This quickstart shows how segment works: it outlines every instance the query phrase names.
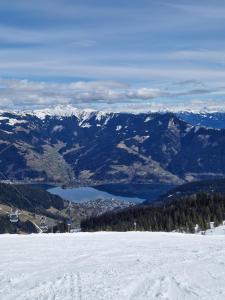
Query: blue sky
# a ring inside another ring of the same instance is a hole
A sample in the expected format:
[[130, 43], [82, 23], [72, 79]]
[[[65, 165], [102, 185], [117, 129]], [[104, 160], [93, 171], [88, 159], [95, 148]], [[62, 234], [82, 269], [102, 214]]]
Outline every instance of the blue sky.
[[106, 1], [100, 0], [14, 0], [8, 1], [0, 0], [0, 108], [38, 108], [58, 104], [70, 104], [80, 107], [106, 108], [114, 110], [145, 110], [171, 108], [191, 108], [204, 110], [206, 106], [212, 110], [224, 109], [225, 83], [225, 1], [213, 0], [170, 0], [123, 0]]

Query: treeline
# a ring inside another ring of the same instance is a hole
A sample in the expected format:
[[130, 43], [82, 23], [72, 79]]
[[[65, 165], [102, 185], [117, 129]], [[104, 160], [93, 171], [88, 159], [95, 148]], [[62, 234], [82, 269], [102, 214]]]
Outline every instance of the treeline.
[[218, 193], [225, 194], [225, 181], [224, 177], [219, 179], [213, 179], [197, 181], [186, 183], [169, 190], [166, 194], [161, 195], [158, 199], [158, 201], [165, 201], [169, 199], [171, 200], [183, 197], [192, 195], [201, 192], [199, 191], [203, 191], [207, 193]]
[[9, 234], [24, 233], [36, 233], [38, 232], [37, 229], [32, 222], [28, 220], [23, 222], [19, 221], [18, 223], [11, 223], [8, 216], [4, 215], [3, 215], [1, 216], [0, 217], [0, 234], [9, 233]]
[[19, 209], [22, 209], [33, 212], [39, 210], [47, 209], [51, 207], [61, 210], [64, 208], [64, 203], [63, 199], [56, 195], [53, 195], [46, 191], [41, 189], [34, 188], [30, 186], [26, 185], [15, 185], [0, 183], [0, 203], [15, 207]]
[[159, 207], [149, 206], [138, 206], [117, 212], [110, 212], [97, 217], [91, 217], [82, 221], [81, 226], [82, 231], [129, 231], [134, 230], [135, 222], [137, 230], [144, 231], [168, 231], [166, 232], [174, 231], [195, 233], [195, 224], [199, 224], [199, 230], [205, 230], [209, 228], [209, 223], [214, 222], [216, 227], [223, 222], [225, 214], [225, 195], [221, 194], [211, 194], [202, 192], [197, 194], [180, 199], [178, 199]]

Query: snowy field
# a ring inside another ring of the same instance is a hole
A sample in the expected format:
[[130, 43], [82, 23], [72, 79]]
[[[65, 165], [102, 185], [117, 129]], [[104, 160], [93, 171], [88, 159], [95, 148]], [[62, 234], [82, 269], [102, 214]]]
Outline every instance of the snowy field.
[[45, 235], [29, 235], [25, 236], [5, 235], [0, 235], [0, 300], [7, 300], [11, 299], [16, 300], [26, 299], [33, 300], [74, 300], [78, 299], [86, 300], [111, 299], [116, 300], [137, 299], [177, 299], [181, 300], [188, 299], [206, 299], [210, 300], [225, 299], [225, 235], [206, 236], [196, 235], [187, 235], [171, 233], [146, 233], [132, 232], [130, 233], [89, 233]]

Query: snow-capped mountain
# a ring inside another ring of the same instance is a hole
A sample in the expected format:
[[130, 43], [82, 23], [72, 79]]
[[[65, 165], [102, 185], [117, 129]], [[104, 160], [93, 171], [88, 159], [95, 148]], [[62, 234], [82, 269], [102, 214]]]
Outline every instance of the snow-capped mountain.
[[[69, 117], [74, 116], [83, 121], [90, 118], [92, 116], [96, 115], [97, 119], [100, 119], [105, 116], [114, 113], [110, 111], [99, 111], [90, 108], [82, 109], [75, 107], [70, 104], [65, 105], [58, 105], [45, 108], [41, 109], [31, 110], [17, 111], [13, 111], [7, 112], [19, 116], [33, 115], [41, 119], [45, 119], [47, 117]], [[225, 127], [225, 111], [211, 111], [206, 108], [204, 111], [200, 110], [177, 110], [174, 108], [173, 110], [165, 108], [161, 110], [153, 110], [146, 113], [158, 113], [162, 114], [169, 113], [173, 113], [181, 119], [190, 124], [195, 125], [221, 129]], [[140, 112], [135, 112], [135, 111], [129, 114], [140, 114]], [[5, 113], [5, 111], [0, 110], [0, 115]]]
[[181, 112], [177, 114], [178, 117], [185, 121], [194, 125], [196, 125], [208, 127], [213, 128], [224, 129], [225, 127], [225, 113], [223, 112], [213, 112], [215, 113], [209, 112], [200, 112], [196, 113], [192, 112]]
[[28, 111], [30, 110], [22, 112], [25, 114], [29, 114], [34, 115], [41, 119], [45, 119], [47, 117], [45, 116], [58, 117], [66, 117], [75, 116], [79, 118], [86, 117], [84, 116], [89, 116], [97, 111], [90, 109], [80, 109], [68, 104], [69, 105], [59, 105], [47, 108], [42, 109], [38, 109], [30, 111]]
[[[218, 111], [213, 112], [207, 109], [203, 110], [205, 111], [191, 110], [177, 111], [175, 110], [164, 109], [159, 111], [156, 110], [148, 113], [157, 113], [157, 112], [162, 114], [167, 113], [173, 113], [177, 115], [181, 119], [190, 124], [198, 126], [203, 126], [212, 128], [216, 128], [220, 129], [225, 128], [225, 112], [216, 112]], [[47, 116], [52, 117], [68, 117], [75, 116], [82, 121], [89, 118], [94, 115], [96, 115], [98, 120], [112, 112], [108, 111], [99, 111], [92, 109], [80, 109], [73, 106], [69, 104], [65, 105], [59, 105], [47, 108], [42, 109], [38, 109], [31, 111], [27, 110], [22, 112], [23, 116], [24, 115], [28, 114], [36, 116], [41, 119], [45, 119]], [[16, 113], [21, 115], [21, 111]], [[138, 113], [132, 112], [132, 114], [140, 114]]]
[[138, 114], [101, 112], [90, 110], [81, 110], [68, 106], [59, 106], [53, 109], [24, 112], [0, 112], [0, 151], [6, 150], [1, 154], [0, 167], [2, 179], [8, 178], [22, 180], [57, 181], [67, 183], [73, 181], [84, 183], [141, 182], [148, 183], [155, 182], [175, 184], [196, 179], [224, 176], [225, 172], [224, 156], [225, 150], [225, 130], [212, 129], [189, 124], [173, 113], [142, 113]]

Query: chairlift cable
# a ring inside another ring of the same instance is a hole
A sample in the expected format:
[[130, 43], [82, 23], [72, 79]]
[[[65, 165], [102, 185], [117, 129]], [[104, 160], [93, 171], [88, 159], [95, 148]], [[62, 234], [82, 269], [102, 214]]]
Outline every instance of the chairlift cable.
[[[17, 185], [11, 184], [11, 187], [16, 191], [19, 196], [20, 196], [29, 203], [31, 207], [33, 206], [31, 202], [16, 186]], [[11, 213], [8, 215], [12, 216], [13, 215], [18, 217], [18, 208], [17, 211], [13, 213], [13, 208], [15, 208], [12, 204], [7, 201], [5, 201], [11, 208]], [[14, 145], [12, 144], [9, 145], [0, 151], [0, 155], [6, 151], [8, 149]], [[0, 173], [5, 179], [11, 183], [12, 181], [8, 178], [7, 177], [1, 170]], [[36, 213], [36, 208], [35, 211]]]
[[16, 184], [15, 186], [9, 178], [7, 178], [7, 176], [5, 174], [0, 171], [0, 174], [7, 180], [11, 183], [11, 187], [16, 191], [18, 195], [24, 198], [24, 200], [26, 200], [32, 207], [32, 204], [28, 198], [16, 187]]

